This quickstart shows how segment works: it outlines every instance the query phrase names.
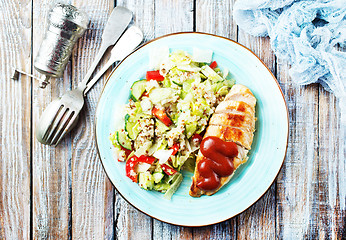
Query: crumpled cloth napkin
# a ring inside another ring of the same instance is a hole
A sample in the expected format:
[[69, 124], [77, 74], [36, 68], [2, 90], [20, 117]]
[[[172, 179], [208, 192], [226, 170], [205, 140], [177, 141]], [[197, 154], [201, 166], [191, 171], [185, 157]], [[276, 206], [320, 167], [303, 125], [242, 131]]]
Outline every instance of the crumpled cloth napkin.
[[289, 73], [295, 83], [304, 85], [317, 82], [324, 86], [325, 89], [334, 93], [339, 100], [341, 111], [343, 125], [346, 125], [346, 52], [339, 51], [337, 48], [346, 48], [346, 0], [340, 0], [238, 0], [235, 4], [233, 10], [234, 19], [241, 29], [254, 36], [267, 36], [269, 35], [272, 49], [279, 59], [287, 60], [291, 65]]

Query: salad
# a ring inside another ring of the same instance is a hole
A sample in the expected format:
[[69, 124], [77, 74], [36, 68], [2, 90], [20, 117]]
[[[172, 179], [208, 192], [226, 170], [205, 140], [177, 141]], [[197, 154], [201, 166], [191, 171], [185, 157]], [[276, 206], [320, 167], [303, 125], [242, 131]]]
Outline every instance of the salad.
[[112, 134], [110, 138], [115, 149], [117, 160], [125, 162], [125, 175], [145, 190], [153, 190], [165, 193], [164, 197], [170, 199], [179, 186], [183, 179], [182, 170], [193, 171], [196, 157], [203, 134], [209, 119], [218, 104], [229, 91], [234, 84], [234, 80], [228, 78], [228, 69], [220, 70], [212, 59], [213, 51], [193, 48], [193, 55], [181, 50], [170, 52], [168, 48], [154, 49], [150, 54], [150, 64], [151, 70], [146, 73], [146, 78], [134, 82], [131, 88], [129, 101], [124, 107], [123, 122], [116, 132]]

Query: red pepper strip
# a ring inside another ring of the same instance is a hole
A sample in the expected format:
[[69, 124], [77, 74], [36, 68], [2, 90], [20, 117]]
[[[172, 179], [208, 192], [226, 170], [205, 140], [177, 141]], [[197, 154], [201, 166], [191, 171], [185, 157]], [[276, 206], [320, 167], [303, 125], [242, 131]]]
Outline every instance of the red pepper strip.
[[180, 147], [179, 143], [174, 143], [172, 147], [169, 149], [173, 149], [173, 151], [171, 155], [174, 155], [179, 151]]
[[165, 164], [162, 164], [161, 167], [164, 172], [168, 175], [172, 175], [176, 173], [177, 171], [169, 166]]
[[132, 151], [121, 146], [120, 146], [122, 150], [123, 150], [125, 151], [126, 159]]
[[147, 71], [146, 76], [147, 81], [154, 80], [159, 81], [163, 81], [164, 79], [164, 75], [163, 77], [160, 73], [158, 69], [157, 71]]
[[135, 155], [133, 156], [127, 160], [125, 168], [126, 174], [126, 176], [130, 178], [132, 181], [137, 183], [137, 174], [134, 169], [137, 163], [138, 163], [138, 159]]
[[138, 162], [141, 162], [151, 164], [155, 162], [156, 158], [154, 157], [142, 155], [138, 158]]
[[133, 156], [127, 160], [125, 168], [126, 174], [126, 176], [130, 178], [133, 182], [137, 182], [137, 174], [135, 170], [136, 165], [141, 162], [144, 163], [152, 164], [157, 159], [154, 157], [149, 156], [141, 155], [138, 159], [135, 155]]
[[213, 69], [217, 67], [217, 63], [218, 62], [214, 61], [208, 66]]
[[202, 136], [196, 133], [192, 136], [192, 141], [197, 143], [201, 143], [202, 139]]
[[172, 123], [171, 119], [169, 118], [164, 110], [156, 108], [155, 106], [152, 110], [153, 115], [156, 117], [163, 123], [167, 126], [170, 126]]

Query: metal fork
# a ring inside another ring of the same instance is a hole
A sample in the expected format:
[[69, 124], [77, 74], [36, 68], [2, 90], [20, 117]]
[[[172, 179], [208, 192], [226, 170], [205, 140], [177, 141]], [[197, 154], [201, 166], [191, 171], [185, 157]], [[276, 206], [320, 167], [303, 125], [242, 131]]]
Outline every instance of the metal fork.
[[112, 49], [110, 58], [100, 71], [96, 74], [92, 80], [86, 84], [84, 80], [80, 83], [76, 89], [67, 92], [59, 99], [55, 100], [50, 103], [42, 114], [37, 126], [36, 132], [36, 136], [39, 142], [49, 145], [57, 145], [64, 136], [74, 127], [78, 120], [79, 114], [84, 104], [84, 96], [96, 82], [113, 63], [121, 60], [134, 50], [143, 40], [143, 35], [140, 29], [136, 26], [132, 26], [127, 30]]

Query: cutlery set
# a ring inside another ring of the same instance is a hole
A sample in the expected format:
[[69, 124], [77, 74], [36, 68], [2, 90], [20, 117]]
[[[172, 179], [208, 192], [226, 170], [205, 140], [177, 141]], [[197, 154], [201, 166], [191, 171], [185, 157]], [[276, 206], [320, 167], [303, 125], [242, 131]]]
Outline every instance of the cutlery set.
[[[36, 130], [36, 136], [39, 142], [43, 144], [56, 146], [60, 141], [77, 123], [81, 109], [83, 108], [85, 95], [91, 88], [114, 63], [122, 60], [134, 50], [143, 41], [143, 33], [138, 27], [134, 26], [128, 27], [132, 19], [132, 12], [124, 7], [116, 7], [110, 15], [102, 35], [102, 42], [98, 52], [92, 64], [83, 79], [78, 85], [76, 89], [68, 91], [61, 97], [51, 102], [43, 112], [38, 122]], [[61, 4], [56, 4], [49, 13], [49, 24], [45, 38], [42, 43], [38, 54], [35, 60], [35, 69], [46, 76], [44, 80], [39, 79], [41, 83], [40, 87], [43, 88], [47, 85], [49, 77], [61, 77], [72, 51], [72, 49], [78, 39], [85, 32], [88, 22], [88, 17], [84, 12], [80, 11], [71, 5]], [[108, 60], [102, 68], [90, 79], [94, 71], [103, 57], [107, 49], [113, 46]], [[12, 79], [18, 79], [20, 73], [24, 74], [37, 79], [37, 77], [19, 70], [15, 69]]]

